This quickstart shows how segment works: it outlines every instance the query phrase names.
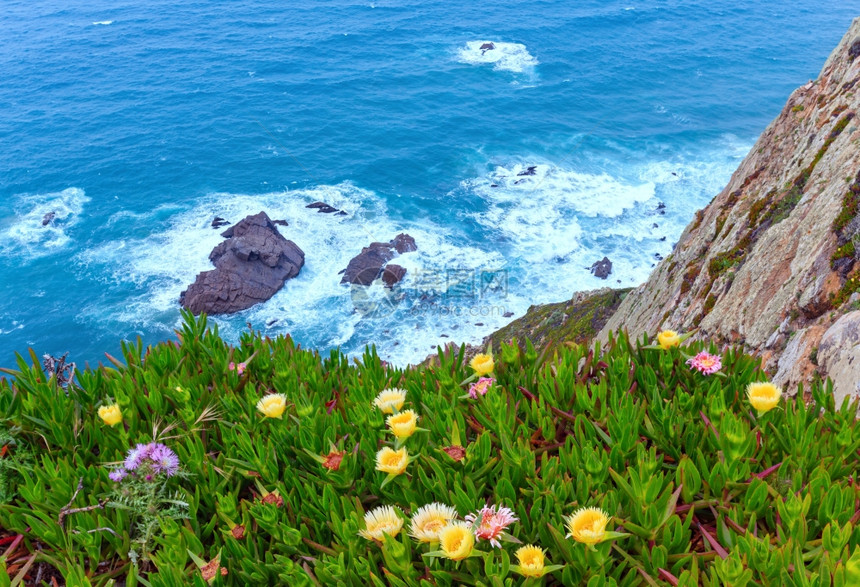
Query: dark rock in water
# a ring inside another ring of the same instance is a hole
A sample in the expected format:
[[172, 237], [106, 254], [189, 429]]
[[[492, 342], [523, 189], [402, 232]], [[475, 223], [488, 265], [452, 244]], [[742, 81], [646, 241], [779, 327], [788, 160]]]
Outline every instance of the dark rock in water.
[[413, 237], [405, 233], [401, 233], [396, 236], [391, 243], [399, 254], [404, 254], [402, 253], [417, 251], [417, 246]]
[[492, 42], [481, 44], [480, 49], [483, 55], [486, 51], [490, 50], [494, 50], [495, 46]]
[[516, 175], [518, 176], [532, 176], [536, 175], [536, 166], [529, 166], [525, 171], [521, 171], [521, 172]]
[[288, 222], [286, 220], [282, 219], [278, 219], [276, 220], [272, 220], [272, 223], [276, 225], [285, 226], [289, 226]]
[[266, 327], [271, 327], [278, 323], [279, 321], [280, 320], [276, 318], [274, 319], [270, 319], [270, 320], [266, 322]]
[[389, 264], [384, 267], [382, 274], [382, 280], [386, 287], [391, 287], [402, 280], [405, 276], [407, 271], [404, 267], [394, 264]]
[[608, 257], [604, 256], [602, 260], [596, 262], [591, 266], [590, 271], [596, 276], [602, 279], [607, 279], [608, 275], [612, 273], [612, 263]]
[[666, 207], [665, 203], [661, 202], [659, 202], [657, 208], [657, 212], [662, 215], [666, 214], [665, 213]]
[[230, 222], [218, 216], [216, 216], [211, 223], [211, 228], [216, 229], [230, 224]]
[[652, 228], [659, 228], [659, 225], [657, 223], [653, 223], [652, 226]]
[[[357, 255], [351, 259], [347, 267], [343, 272], [341, 283], [348, 283], [367, 286], [373, 283], [383, 272], [383, 267], [391, 260], [399, 254], [417, 250], [414, 238], [403, 233], [398, 235], [388, 243], [375, 242], [366, 247]], [[397, 277], [391, 284], [398, 282], [406, 273], [406, 269], [396, 265], [392, 265], [393, 270], [386, 280], [386, 285], [391, 280]]]
[[475, 326], [484, 326], [484, 323], [475, 323]]
[[321, 201], [318, 201], [313, 203], [306, 206], [306, 208], [312, 209], [316, 209], [320, 213], [327, 213], [325, 214], [337, 213], [340, 215], [346, 215], [346, 213], [340, 210]]
[[666, 236], [664, 236], [659, 239], [661, 242], [665, 242], [666, 240]]
[[55, 211], [52, 211], [45, 214], [42, 220], [42, 226], [45, 226], [49, 224], [55, 219], [56, 213]]
[[343, 211], [344, 210], [339, 210], [335, 215], [341, 216], [345, 216], [348, 215], [347, 212]]
[[514, 316], [514, 313], [509, 311], [508, 311], [503, 314], [504, 319], [505, 318], [508, 318]]
[[498, 184], [493, 183], [493, 184], [490, 185], [491, 188], [495, 188], [499, 187]]
[[663, 256], [658, 253], [655, 253], [654, 256], [657, 260], [663, 260]]
[[269, 299], [283, 286], [286, 280], [296, 276], [304, 264], [304, 252], [296, 245], [282, 236], [264, 211], [245, 218], [222, 233], [226, 240], [215, 247], [209, 256], [216, 269], [199, 273], [195, 282], [180, 294], [180, 304], [194, 313], [225, 314], [237, 312]]

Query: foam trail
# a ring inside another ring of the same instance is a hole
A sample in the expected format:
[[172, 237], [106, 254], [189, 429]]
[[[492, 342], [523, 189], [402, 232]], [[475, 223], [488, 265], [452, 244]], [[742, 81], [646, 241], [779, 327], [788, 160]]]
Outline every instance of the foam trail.
[[92, 25], [101, 25], [106, 26], [111, 24], [115, 21], [110, 20], [106, 20], [104, 21], [96, 21], [92, 22]]
[[[83, 211], [84, 205], [90, 200], [81, 189], [73, 187], [59, 192], [40, 194], [29, 194], [17, 196], [13, 199], [12, 215], [0, 220], [0, 255], [15, 255], [16, 260], [22, 258], [27, 261], [55, 253], [67, 248], [72, 240], [68, 231], [77, 224]], [[46, 225], [42, 223], [49, 220]]]
[[[465, 47], [461, 48], [458, 53], [458, 60], [463, 63], [476, 65], [485, 64], [493, 64], [495, 69], [520, 73], [533, 68], [539, 64], [538, 60], [529, 53], [525, 45], [516, 43], [494, 42], [483, 40], [467, 42]], [[485, 48], [491, 44], [493, 48]]]

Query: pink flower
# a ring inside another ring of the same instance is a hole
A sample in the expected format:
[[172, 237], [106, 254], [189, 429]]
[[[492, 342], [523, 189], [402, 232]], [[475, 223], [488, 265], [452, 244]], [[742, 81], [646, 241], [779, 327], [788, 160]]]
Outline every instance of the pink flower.
[[233, 371], [233, 370], [237, 371], [237, 372], [240, 377], [244, 372], [246, 368], [246, 363], [242, 362], [238, 363], [238, 365], [231, 361], [228, 366], [229, 370]]
[[494, 506], [485, 506], [475, 514], [470, 514], [465, 516], [465, 520], [469, 524], [478, 540], [484, 539], [489, 541], [491, 545], [497, 548], [501, 548], [501, 544], [498, 539], [510, 524], [519, 520], [510, 508]]
[[472, 384], [469, 390], [469, 396], [473, 399], [477, 399], [478, 395], [485, 396], [490, 386], [495, 383], [495, 379], [491, 378], [481, 377], [476, 383]]
[[721, 369], [721, 357], [702, 351], [695, 356], [687, 360], [688, 365], [705, 375], [709, 375], [715, 373]]

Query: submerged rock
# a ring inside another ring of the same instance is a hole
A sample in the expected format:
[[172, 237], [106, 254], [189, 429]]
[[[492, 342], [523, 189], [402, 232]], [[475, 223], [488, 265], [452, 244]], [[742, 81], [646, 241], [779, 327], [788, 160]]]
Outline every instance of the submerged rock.
[[45, 214], [42, 220], [42, 226], [46, 226], [52, 222], [55, 219], [56, 213], [55, 211], [52, 211]]
[[406, 273], [406, 269], [398, 265], [385, 266], [388, 262], [400, 254], [417, 250], [417, 246], [413, 237], [402, 232], [388, 243], [375, 242], [366, 247], [357, 255], [351, 259], [346, 269], [341, 272], [343, 276], [340, 282], [368, 286], [383, 273], [383, 268], [391, 268], [390, 272], [383, 276], [383, 280], [389, 287], [402, 280]]
[[237, 312], [269, 299], [283, 286], [286, 280], [296, 276], [304, 264], [304, 253], [297, 245], [282, 236], [264, 211], [244, 219], [222, 233], [226, 240], [215, 247], [209, 256], [216, 269], [199, 273], [195, 282], [180, 294], [180, 304], [195, 314], [227, 314]]
[[590, 271], [597, 277], [603, 279], [607, 279], [608, 275], [612, 273], [612, 263], [608, 257], [604, 256], [602, 260], [596, 262], [591, 266]]

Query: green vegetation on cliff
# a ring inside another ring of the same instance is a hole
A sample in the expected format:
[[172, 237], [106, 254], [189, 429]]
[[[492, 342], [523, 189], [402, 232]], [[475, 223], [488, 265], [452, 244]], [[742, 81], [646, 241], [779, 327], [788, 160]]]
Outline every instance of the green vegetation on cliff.
[[[297, 347], [290, 338], [269, 339], [247, 332], [235, 348], [225, 343], [202, 320], [187, 316], [178, 340], [146, 348], [129, 344], [112, 366], [81, 371], [65, 389], [21, 356], [11, 379], [0, 379], [0, 458], [5, 464], [0, 491], [0, 585], [17, 585], [59, 572], [68, 585], [180, 586], [185, 585], [537, 585], [856, 585], [860, 580], [860, 532], [857, 513], [860, 434], [853, 405], [835, 406], [829, 388], [815, 383], [808, 406], [799, 395], [763, 413], [753, 410], [746, 396], [749, 383], [765, 379], [756, 359], [730, 349], [699, 362], [722, 370], [707, 376], [689, 366], [685, 358], [702, 350], [702, 343], [662, 350], [633, 343], [622, 334], [601, 353], [580, 345], [562, 345], [550, 354], [503, 344], [493, 358], [481, 357], [471, 364], [485, 378], [477, 393], [468, 393], [477, 374], [463, 360], [463, 350], [440, 353], [438, 367], [398, 369], [384, 364], [372, 349], [354, 363], [335, 351], [326, 357]], [[448, 521], [477, 514], [475, 527]]]
[[487, 337], [493, 348], [498, 348], [504, 343], [508, 343], [513, 339], [521, 341], [529, 340], [537, 347], [545, 347], [554, 343], [572, 342], [578, 344], [589, 344], [615, 311], [630, 289], [606, 289], [577, 294], [569, 301], [532, 306], [525, 315]]

